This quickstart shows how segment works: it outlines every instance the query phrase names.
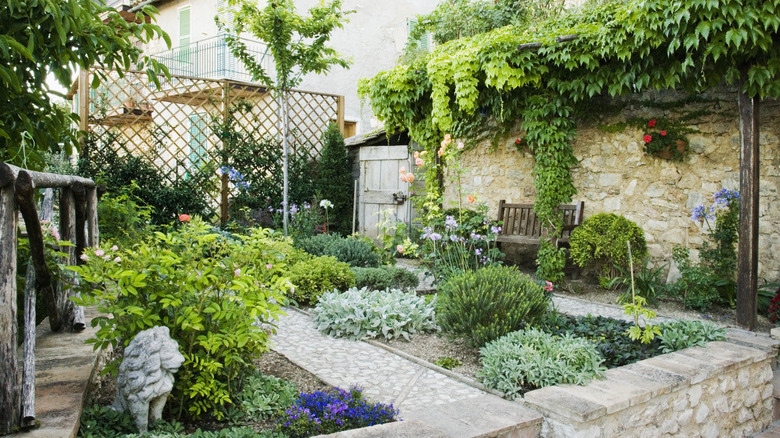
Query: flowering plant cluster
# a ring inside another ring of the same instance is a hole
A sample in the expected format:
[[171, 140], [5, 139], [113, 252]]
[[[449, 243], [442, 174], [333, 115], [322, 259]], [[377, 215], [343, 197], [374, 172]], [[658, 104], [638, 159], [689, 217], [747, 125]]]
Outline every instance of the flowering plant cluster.
[[688, 140], [677, 127], [671, 124], [660, 130], [656, 130], [657, 121], [652, 119], [647, 122], [647, 127], [652, 129], [643, 136], [644, 148], [645, 153], [654, 154], [662, 158], [671, 159], [677, 161], [683, 161], [688, 150]]
[[307, 437], [315, 435], [321, 435], [396, 421], [399, 412], [390, 405], [369, 402], [364, 399], [361, 388], [354, 386], [346, 390], [335, 388], [329, 391], [318, 391], [310, 394], [302, 393], [277, 421], [277, 430], [282, 432], [291, 438]]
[[[297, 239], [314, 235], [315, 227], [320, 224], [322, 219], [320, 211], [316, 207], [316, 203], [312, 209], [312, 204], [304, 201], [300, 206], [294, 203], [290, 205], [288, 211], [289, 225], [288, 230], [293, 237]], [[284, 200], [278, 208], [273, 206], [267, 206], [266, 209], [271, 217], [273, 223], [273, 227], [278, 230], [283, 228], [283, 214]]]
[[235, 187], [241, 192], [246, 192], [249, 188], [249, 183], [245, 181], [245, 176], [241, 173], [232, 167], [226, 166], [221, 167], [221, 172], [228, 175], [229, 181], [234, 183]]
[[429, 225], [422, 230], [420, 248], [424, 261], [431, 265], [435, 274], [438, 279], [444, 279], [455, 273], [490, 265], [499, 264], [504, 255], [496, 248], [495, 241], [501, 229], [498, 223], [487, 216], [487, 206], [481, 205], [475, 209], [453, 209], [445, 211], [440, 217], [433, 218], [429, 221]]

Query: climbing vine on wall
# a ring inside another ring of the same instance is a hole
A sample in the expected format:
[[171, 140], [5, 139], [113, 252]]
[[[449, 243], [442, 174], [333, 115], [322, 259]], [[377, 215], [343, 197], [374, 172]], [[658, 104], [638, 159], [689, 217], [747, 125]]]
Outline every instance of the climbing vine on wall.
[[[724, 82], [731, 84], [744, 80], [743, 89], [751, 96], [780, 96], [780, 45], [778, 35], [780, 24], [780, 0], [628, 0], [577, 11], [547, 21], [531, 28], [508, 26], [469, 38], [454, 40], [440, 46], [424, 59], [383, 72], [360, 84], [360, 93], [370, 99], [373, 109], [389, 130], [408, 129], [411, 137], [433, 155], [446, 131], [454, 137], [473, 139], [488, 130], [501, 134], [522, 117], [525, 140], [536, 160], [534, 173], [537, 196], [535, 207], [540, 218], [549, 223], [550, 241], [539, 255], [539, 275], [547, 279], [560, 279], [561, 253], [550, 246], [559, 229], [552, 213], [556, 205], [570, 201], [575, 192], [569, 169], [576, 163], [569, 144], [575, 133], [575, 117], [586, 110], [589, 99], [598, 96], [618, 96], [655, 89], [683, 89], [694, 94]], [[442, 196], [436, 166], [430, 166], [426, 172], [429, 203]]]

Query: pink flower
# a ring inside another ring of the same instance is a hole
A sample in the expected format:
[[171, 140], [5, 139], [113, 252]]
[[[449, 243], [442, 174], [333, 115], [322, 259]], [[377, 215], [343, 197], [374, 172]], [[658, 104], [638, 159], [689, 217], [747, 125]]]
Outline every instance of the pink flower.
[[191, 216], [187, 214], [180, 214], [178, 217], [179, 221], [184, 222], [189, 222], [191, 218]]
[[645, 135], [643, 139], [645, 143], [647, 143], [651, 142], [652, 138], [653, 137], [649, 135]]
[[399, 170], [399, 173], [402, 174], [406, 173], [407, 169], [403, 166], [401, 166]]
[[475, 201], [475, 197], [473, 195], [469, 195], [467, 198], [468, 202], [470, 203], [474, 203]]
[[113, 251], [117, 251], [118, 250], [118, 246], [117, 245], [113, 245], [110, 249]]
[[449, 145], [452, 141], [451, 136], [450, 134], [446, 134], [444, 137], [443, 143], [442, 141], [443, 146]]
[[399, 245], [401, 244], [397, 245], [396, 250], [398, 253], [402, 254], [404, 253], [404, 249], [403, 245]]
[[111, 256], [110, 258], [110, 255], [106, 254], [107, 255], [103, 256], [103, 259], [106, 261], [110, 260]]
[[239, 277], [237, 276], [241, 276], [241, 270], [240, 268], [236, 268], [234, 272], [234, 276]]
[[439, 149], [437, 153], [438, 153], [439, 156], [442, 156], [444, 153], [444, 149], [445, 151], [444, 147], [443, 147]]
[[462, 150], [465, 146], [463, 142], [461, 141], [460, 140], [457, 144], [457, 149]]
[[656, 125], [656, 121], [657, 120], [653, 119], [648, 122], [648, 127], [652, 127], [651, 128], [655, 126]]
[[268, 269], [272, 269], [273, 265], [269, 263], [270, 264], [266, 264], [266, 268]]
[[409, 172], [406, 176], [406, 182], [412, 183], [414, 180], [415, 179], [414, 174], [410, 173]]
[[97, 249], [99, 250], [95, 250], [95, 254], [97, 257], [101, 257], [105, 254], [103, 250]]
[[660, 131], [660, 135], [662, 136], [666, 136], [667, 134], [667, 132], [665, 131]]
[[419, 158], [419, 153], [418, 151], [414, 151], [414, 154], [413, 155], [415, 159]]
[[89, 259], [89, 258], [86, 254], [82, 254], [80, 257], [80, 259], [84, 261], [88, 261]]
[[116, 257], [113, 261], [117, 263], [121, 262], [123, 260], [119, 257]]
[[549, 281], [545, 281], [546, 287], [545, 285], [544, 290], [549, 292], [553, 291], [553, 283], [552, 283]]
[[406, 174], [401, 174], [400, 177], [400, 181], [405, 182], [406, 182], [407, 178], [406, 180]]
[[416, 158], [415, 163], [418, 167], [424, 165], [424, 161], [420, 158]]

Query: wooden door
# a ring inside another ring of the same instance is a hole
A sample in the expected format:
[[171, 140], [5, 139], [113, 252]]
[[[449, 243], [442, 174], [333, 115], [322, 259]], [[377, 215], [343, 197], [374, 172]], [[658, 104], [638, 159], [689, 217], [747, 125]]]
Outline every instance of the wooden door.
[[360, 198], [358, 212], [359, 232], [364, 235], [375, 239], [379, 236], [378, 223], [383, 220], [384, 215], [394, 216], [397, 221], [401, 221], [410, 226], [412, 211], [411, 201], [408, 199], [410, 183], [400, 180], [400, 171], [402, 167], [409, 171], [413, 171], [407, 145], [397, 145], [395, 146], [365, 146], [360, 149]]

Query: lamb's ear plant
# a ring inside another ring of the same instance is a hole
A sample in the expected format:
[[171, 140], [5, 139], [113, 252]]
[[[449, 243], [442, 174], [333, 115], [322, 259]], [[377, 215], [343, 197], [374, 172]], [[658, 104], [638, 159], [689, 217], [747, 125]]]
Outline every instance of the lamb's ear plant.
[[[648, 344], [653, 340], [656, 335], [661, 335], [661, 331], [657, 326], [650, 324], [650, 320], [656, 317], [656, 313], [652, 310], [644, 307], [647, 303], [645, 298], [636, 295], [633, 268], [633, 260], [631, 254], [631, 243], [627, 240], [629, 264], [631, 281], [632, 302], [623, 304], [624, 313], [633, 317], [634, 321], [634, 325], [629, 328], [626, 333], [631, 340], [638, 340], [642, 343]], [[644, 317], [645, 321], [644, 327], [640, 327], [639, 322], [640, 316]]]

